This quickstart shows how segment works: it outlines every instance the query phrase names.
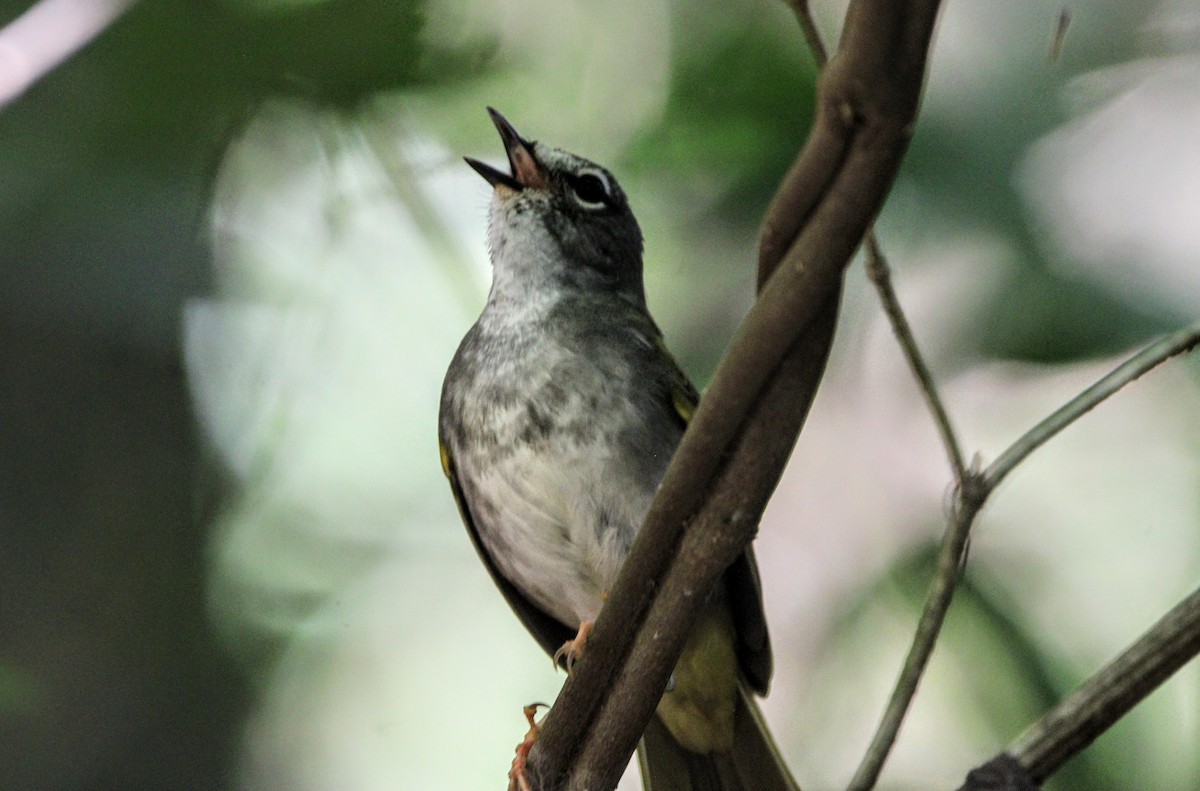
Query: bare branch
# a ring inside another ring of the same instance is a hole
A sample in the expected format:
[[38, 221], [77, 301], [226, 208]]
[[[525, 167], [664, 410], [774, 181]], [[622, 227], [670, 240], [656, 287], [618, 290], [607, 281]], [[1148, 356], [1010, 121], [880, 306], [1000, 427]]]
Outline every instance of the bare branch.
[[[866, 236], [868, 272], [936, 424], [957, 483], [955, 500], [948, 526], [940, 548], [937, 567], [914, 638], [898, 680], [875, 735], [849, 787], [850, 791], [867, 791], [875, 785], [932, 654], [959, 577], [970, 530], [985, 501], [1002, 479], [1034, 450], [1069, 424], [1120, 388], [1168, 358], [1194, 347], [1200, 340], [1200, 326], [1185, 330], [1151, 345], [1027, 433], [983, 473], [967, 469], [957, 436], [891, 284], [890, 270], [872, 229]], [[819, 67], [825, 65], [826, 53], [806, 0], [784, 0], [793, 8]], [[790, 211], [802, 209], [808, 196], [801, 189], [790, 195], [781, 190], [781, 197], [791, 202]], [[1055, 56], [1070, 17], [1064, 8], [1055, 41]], [[1015, 762], [1008, 755], [997, 758], [1006, 767]], [[1034, 776], [1043, 779], [1048, 773]]]
[[[890, 270], [872, 228], [866, 235], [868, 275], [875, 286], [883, 307], [936, 424], [959, 489], [954, 515], [941, 545], [938, 565], [910, 651], [876, 732], [850, 785], [850, 789], [869, 789], [873, 787], [894, 744], [898, 731], [926, 667], [950, 604], [970, 529], [986, 495], [979, 491], [977, 478], [968, 473], [960, 446], [948, 415], [893, 288]], [[786, 0], [795, 12], [819, 67], [825, 65], [826, 53], [806, 0]]]
[[1033, 780], [1026, 769], [1014, 758], [1006, 753], [1001, 753], [986, 763], [969, 771], [965, 782], [957, 791], [1040, 791], [1040, 787]]
[[[892, 284], [890, 269], [873, 228], [866, 234], [867, 273], [875, 287], [893, 330], [933, 417], [958, 485], [963, 485], [967, 472], [962, 450], [945, 407], [933, 381], [931, 373], [920, 351]], [[818, 67], [824, 67], [827, 61], [826, 51], [806, 0], [784, 0], [795, 12]]]
[[[623, 766], [645, 726], [630, 727], [630, 709], [648, 704], [646, 717], [652, 713], [681, 650], [694, 615], [692, 610], [706, 599], [696, 592], [709, 590], [753, 536], [759, 519], [786, 463], [822, 373], [834, 331], [837, 303], [836, 294], [813, 320], [811, 328], [789, 354], [749, 416], [744, 433], [736, 441], [728, 462], [712, 485], [713, 496], [687, 527], [677, 554], [662, 579], [662, 589], [649, 609], [644, 629], [651, 639], [637, 639], [628, 660], [602, 705], [595, 724], [595, 733], [624, 733], [632, 740], [626, 748], [604, 744], [582, 753], [570, 789], [602, 788], [615, 767]], [[661, 678], [661, 683], [647, 684], [647, 673]]]
[[876, 289], [890, 323], [937, 428], [957, 484], [963, 487], [969, 473], [965, 463], [963, 453], [947, 411], [940, 397], [930, 371], [920, 351], [906, 316], [901, 307], [892, 283], [890, 270], [873, 230], [866, 236], [867, 262], [867, 272]]
[[959, 791], [1006, 791], [1010, 789], [1034, 789], [1069, 759], [1087, 746], [1200, 652], [1200, 589], [1197, 589], [1171, 610], [1129, 648], [1086, 681], [1015, 740], [1007, 750], [970, 772]]
[[1049, 51], [1049, 60], [1052, 64], [1060, 59], [1065, 40], [1071, 21], [1071, 13], [1069, 8], [1064, 6], [1060, 11]]
[[800, 25], [808, 46], [812, 53], [817, 66], [822, 69], [828, 60], [827, 51], [817, 28], [807, 0], [784, 0], [793, 10]]
[[767, 498], [778, 480], [815, 389], [828, 350], [842, 271], [877, 213], [906, 148], [925, 73], [926, 52], [939, 2], [935, 0], [854, 0], [848, 12], [843, 46], [822, 76], [815, 128], [767, 214], [759, 255], [761, 296], [736, 335], [671, 463], [644, 525], [589, 639], [588, 652], [562, 690], [529, 757], [529, 775], [539, 789], [612, 789], [655, 707], [697, 609], [726, 566], [752, 538]]

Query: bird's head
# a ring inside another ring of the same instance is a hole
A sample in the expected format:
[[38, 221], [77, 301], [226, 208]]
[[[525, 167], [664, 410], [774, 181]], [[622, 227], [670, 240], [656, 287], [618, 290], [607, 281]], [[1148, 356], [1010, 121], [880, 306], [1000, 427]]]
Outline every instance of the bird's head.
[[524, 139], [498, 111], [487, 108], [505, 146], [511, 174], [469, 157], [465, 161], [494, 187], [489, 224], [489, 240], [496, 276], [548, 278], [560, 286], [609, 290], [642, 300], [642, 234], [623, 191], [609, 170], [575, 154]]

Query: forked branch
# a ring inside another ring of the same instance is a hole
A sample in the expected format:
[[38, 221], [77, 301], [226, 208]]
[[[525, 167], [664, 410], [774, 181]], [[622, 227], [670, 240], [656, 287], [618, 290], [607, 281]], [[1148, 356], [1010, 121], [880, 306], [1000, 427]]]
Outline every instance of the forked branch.
[[[964, 485], [957, 490], [948, 525], [939, 554], [937, 569], [908, 655], [880, 725], [850, 786], [851, 791], [867, 791], [873, 787], [894, 742], [931, 655], [955, 589], [969, 532], [980, 509], [1008, 473], [1045, 442], [1123, 387], [1163, 362], [1200, 344], [1200, 325], [1195, 325], [1150, 344], [1026, 433], [982, 472], [968, 472]], [[1055, 749], [1045, 745], [1038, 749], [1053, 754]], [[1084, 744], [1073, 744], [1076, 750]]]

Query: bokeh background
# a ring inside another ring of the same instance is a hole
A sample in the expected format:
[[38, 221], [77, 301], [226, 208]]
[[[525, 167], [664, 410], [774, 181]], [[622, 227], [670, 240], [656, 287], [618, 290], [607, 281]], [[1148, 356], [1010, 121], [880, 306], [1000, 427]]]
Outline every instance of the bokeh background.
[[[459, 157], [504, 158], [483, 106], [496, 105], [529, 136], [585, 154], [617, 172], [646, 231], [649, 302], [684, 367], [702, 385], [751, 300], [756, 223], [809, 125], [816, 72], [784, 4], [761, 1], [169, 0], [3, 0], [0, 4], [0, 345], [0, 788], [348, 791], [501, 788], [526, 702], [552, 699], [562, 681], [496, 595], [467, 541], [438, 466], [434, 419], [443, 369], [486, 296], [486, 186]], [[1058, 58], [1050, 56], [1062, 3], [983, 1], [946, 4], [914, 145], [878, 226], [904, 302], [968, 449], [986, 461], [1139, 344], [1200, 314], [1200, 9], [1193, 0], [1077, 2]], [[950, 788], [1195, 586], [1200, 570], [1200, 394], [1195, 360], [1181, 359], [1144, 378], [1037, 453], [998, 493], [978, 524], [963, 590], [881, 788]], [[852, 269], [830, 370], [757, 542], [778, 659], [767, 714], [800, 781], [810, 791], [842, 787], [863, 751], [905, 651], [944, 518], [951, 473], [860, 265]], [[1052, 789], [1200, 788], [1200, 677], [1189, 667], [1060, 774]], [[813, 3], [826, 40], [835, 41], [843, 4]]]

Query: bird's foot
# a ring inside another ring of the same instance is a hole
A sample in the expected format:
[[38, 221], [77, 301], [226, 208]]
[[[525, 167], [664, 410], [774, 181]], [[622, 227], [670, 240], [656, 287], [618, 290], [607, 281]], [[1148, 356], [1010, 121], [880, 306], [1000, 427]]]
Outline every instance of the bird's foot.
[[582, 657], [584, 648], [593, 626], [594, 621], [586, 620], [580, 624], [576, 637], [565, 642], [555, 653], [553, 657], [553, 662], [556, 667], [563, 661], [568, 675], [572, 674], [574, 664]]
[[526, 772], [526, 763], [530, 752], [540, 733], [540, 724], [535, 719], [536, 712], [539, 707], [546, 707], [545, 703], [534, 703], [523, 707], [523, 712], [529, 725], [529, 729], [522, 741], [516, 746], [514, 758], [508, 775], [509, 779], [508, 791], [532, 791]]

